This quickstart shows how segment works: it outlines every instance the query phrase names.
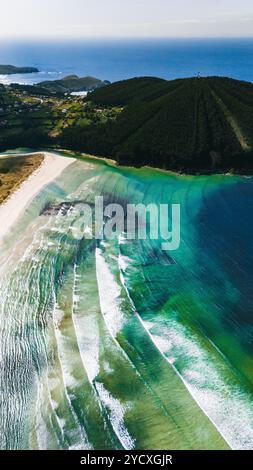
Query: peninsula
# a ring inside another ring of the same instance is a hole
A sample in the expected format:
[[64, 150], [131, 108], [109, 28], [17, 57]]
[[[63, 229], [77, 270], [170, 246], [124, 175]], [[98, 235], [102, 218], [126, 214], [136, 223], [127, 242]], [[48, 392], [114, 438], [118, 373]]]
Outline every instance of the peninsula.
[[101, 80], [91, 76], [81, 77], [76, 76], [78, 75], [71, 75], [63, 78], [59, 80], [48, 81], [40, 82], [39, 86], [44, 88], [52, 92], [59, 92], [64, 93], [93, 91], [94, 90], [103, 87], [109, 83], [109, 82]]
[[18, 67], [11, 65], [0, 65], [0, 75], [6, 75], [19, 74], [23, 74], [38, 73], [39, 71], [37, 68], [33, 67]]

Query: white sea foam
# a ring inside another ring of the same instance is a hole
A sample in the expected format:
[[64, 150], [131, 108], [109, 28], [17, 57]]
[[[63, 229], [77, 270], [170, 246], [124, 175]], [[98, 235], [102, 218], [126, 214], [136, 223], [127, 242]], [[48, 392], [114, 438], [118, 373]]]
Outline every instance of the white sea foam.
[[100, 398], [105, 407], [109, 410], [110, 416], [110, 420], [115, 433], [125, 450], [129, 450], [134, 449], [135, 445], [135, 441], [130, 435], [125, 425], [124, 420], [124, 415], [128, 408], [127, 406], [122, 405], [118, 399], [116, 399], [107, 391], [102, 383], [96, 382], [96, 387]]
[[120, 294], [121, 296], [121, 290], [119, 286], [116, 282], [103, 256], [101, 249], [96, 248], [96, 274], [98, 283], [98, 287], [100, 300], [100, 304], [101, 310], [105, 320], [107, 327], [112, 337], [115, 339], [117, 335], [121, 330], [125, 323], [125, 319], [122, 311], [120, 307], [121, 301]]
[[78, 280], [81, 279], [77, 272], [77, 267], [75, 264], [74, 271], [73, 296], [74, 305], [73, 306], [73, 321], [77, 338], [79, 351], [80, 351], [81, 358], [88, 376], [91, 385], [99, 373], [99, 333], [96, 318], [92, 313], [90, 314], [86, 312], [80, 312], [78, 308], [78, 303], [81, 296], [77, 293], [78, 285]]
[[[119, 256], [119, 265], [121, 272], [121, 282], [125, 289], [137, 317], [146, 331], [155, 346], [167, 362], [169, 362], [201, 409], [208, 417], [231, 448], [236, 449], [247, 449], [253, 446], [250, 438], [245, 446], [245, 440], [242, 436], [238, 441], [238, 423], [235, 422], [233, 437], [229, 428], [229, 422], [230, 416], [227, 412], [227, 423], [224, 425], [223, 415], [217, 416], [217, 406], [219, 402], [213, 392], [207, 401], [203, 395], [201, 389], [194, 386], [187, 379], [187, 375], [179, 372], [175, 365], [177, 359], [181, 354], [184, 358], [189, 357], [191, 363], [193, 356], [197, 359], [200, 370], [205, 371], [207, 380], [211, 379], [208, 373], [217, 374], [216, 369], [209, 363], [209, 357], [206, 357], [203, 365], [201, 361], [205, 352], [201, 350], [198, 344], [192, 339], [187, 338], [186, 334], [174, 335], [174, 341], [167, 336], [173, 335], [172, 323], [169, 327], [165, 327], [158, 334], [154, 331], [159, 324], [157, 318], [153, 321], [144, 321], [138, 313], [132, 300], [125, 282], [123, 265]], [[173, 349], [174, 344], [186, 348], [182, 351], [176, 353]], [[220, 384], [221, 392], [224, 392], [224, 383], [220, 378]], [[248, 431], [253, 436], [253, 429], [249, 424]], [[185, 328], [175, 321], [174, 327]], [[247, 411], [245, 416], [249, 423]], [[223, 400], [227, 400], [225, 394]], [[232, 411], [234, 404], [231, 404]], [[208, 367], [212, 367], [212, 372]]]
[[[64, 387], [64, 394], [66, 398], [69, 408], [75, 422], [76, 428], [77, 433], [78, 432], [78, 441], [74, 444], [78, 446], [82, 446], [82, 448], [87, 450], [92, 449], [92, 445], [88, 442], [88, 437], [84, 428], [80, 424], [77, 417], [72, 405], [68, 390], [72, 390], [80, 384], [72, 375], [69, 370], [69, 359], [68, 355], [64, 353], [65, 349], [66, 337], [62, 333], [60, 329], [60, 324], [64, 317], [64, 314], [55, 302], [55, 307], [53, 311], [53, 317], [54, 325], [57, 325], [54, 331], [56, 337], [58, 357], [59, 359]], [[61, 428], [64, 432], [64, 421], [57, 416], [57, 420]], [[52, 404], [54, 408], [56, 406]], [[51, 385], [52, 388], [52, 382]]]
[[9, 85], [11, 83], [10, 76], [8, 75], [2, 75], [1, 73], [0, 78], [0, 83], [4, 85]]
[[105, 361], [103, 365], [104, 366], [104, 370], [109, 374], [113, 373], [114, 372], [112, 368], [110, 366], [109, 362]]
[[[38, 381], [37, 394], [36, 407], [36, 411], [34, 416], [35, 422], [35, 428], [32, 432], [30, 439], [35, 440], [39, 450], [48, 450], [48, 443], [53, 441], [56, 435], [56, 431], [54, 428], [53, 432], [54, 436], [51, 435], [50, 431], [46, 422], [44, 414], [47, 408], [51, 408], [53, 413], [56, 406], [55, 402], [51, 399], [50, 392], [47, 385], [47, 378], [45, 374]], [[62, 436], [63, 436], [61, 428], [60, 430]], [[30, 444], [32, 449], [34, 445]], [[57, 437], [55, 442], [58, 442]]]
[[[224, 375], [219, 371], [217, 363], [212, 362], [208, 353], [205, 352], [198, 343], [198, 339], [188, 332], [187, 328], [172, 318], [167, 325], [159, 325], [159, 321], [154, 325], [142, 320], [138, 314], [139, 319], [157, 348], [166, 360], [172, 365], [174, 369], [179, 375], [190, 393], [200, 407], [208, 417], [232, 449], [252, 449], [253, 445], [253, 401], [247, 393], [242, 391], [240, 387], [232, 384], [224, 380]], [[179, 372], [175, 364], [180, 357], [189, 358], [186, 366]]]
[[126, 271], [129, 266], [131, 266], [131, 264], [133, 261], [132, 259], [119, 253], [118, 259], [120, 271], [121, 269], [124, 273]]

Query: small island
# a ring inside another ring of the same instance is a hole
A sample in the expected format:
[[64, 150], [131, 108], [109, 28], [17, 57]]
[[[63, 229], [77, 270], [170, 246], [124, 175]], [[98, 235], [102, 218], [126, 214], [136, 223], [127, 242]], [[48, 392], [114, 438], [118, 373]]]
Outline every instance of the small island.
[[37, 68], [33, 67], [18, 67], [11, 65], [0, 65], [0, 75], [6, 75], [19, 74], [23, 74], [38, 73], [39, 71]]

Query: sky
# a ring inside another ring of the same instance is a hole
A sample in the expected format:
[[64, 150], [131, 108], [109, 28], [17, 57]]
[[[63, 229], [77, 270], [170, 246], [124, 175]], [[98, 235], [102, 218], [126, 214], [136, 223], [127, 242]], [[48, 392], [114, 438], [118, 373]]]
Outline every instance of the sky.
[[38, 38], [86, 38], [93, 37], [106, 38], [121, 37], [125, 38], [152, 37], [253, 37], [253, 0], [9, 0], [1, 2], [0, 23], [0, 37], [17, 39]]

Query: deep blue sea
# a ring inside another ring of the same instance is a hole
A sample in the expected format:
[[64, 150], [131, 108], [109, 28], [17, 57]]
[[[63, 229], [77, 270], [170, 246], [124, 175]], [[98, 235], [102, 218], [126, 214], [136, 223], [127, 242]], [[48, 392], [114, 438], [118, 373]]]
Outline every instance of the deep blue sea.
[[92, 75], [98, 78], [113, 81], [125, 79], [136, 76], [156, 76], [168, 79], [193, 76], [199, 73], [203, 76], [212, 75], [227, 76], [253, 82], [253, 39], [173, 39], [168, 40], [92, 40], [65, 42], [31, 42], [27, 43], [17, 42], [3, 42], [0, 46], [0, 64], [11, 64], [19, 66], [35, 66], [40, 69], [40, 74], [18, 75], [10, 77], [0, 76], [0, 82], [5, 83], [12, 81], [23, 83], [35, 83], [43, 80], [58, 79], [70, 74], [87, 75]]

